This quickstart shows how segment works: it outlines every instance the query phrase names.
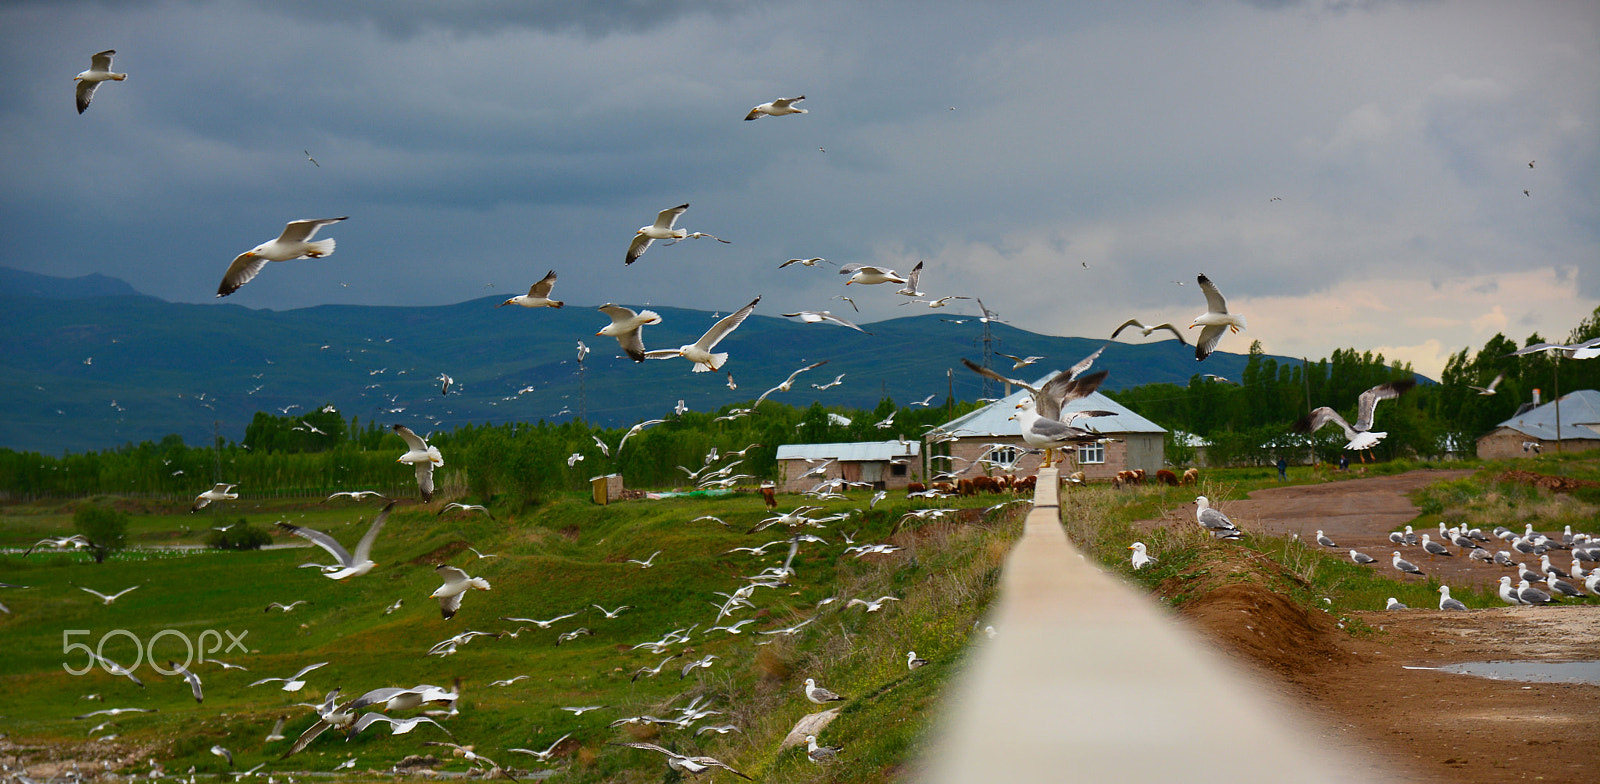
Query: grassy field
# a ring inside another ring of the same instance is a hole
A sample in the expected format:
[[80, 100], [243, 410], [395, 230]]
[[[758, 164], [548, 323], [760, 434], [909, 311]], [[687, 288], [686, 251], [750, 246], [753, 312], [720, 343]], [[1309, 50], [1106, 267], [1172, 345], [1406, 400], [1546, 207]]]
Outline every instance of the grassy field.
[[[988, 511], [993, 498], [947, 502], [966, 509], [959, 520], [911, 524], [891, 538], [888, 531], [913, 504], [893, 498], [819, 532], [829, 543], [802, 545], [789, 586], [755, 591], [755, 606], [732, 617], [756, 619], [737, 636], [712, 631], [718, 597], [788, 555], [782, 544], [758, 557], [726, 550], [786, 538], [781, 528], [745, 534], [766, 513], [754, 495], [630, 502], [599, 507], [580, 497], [563, 497], [518, 517], [435, 512], [408, 502], [397, 508], [374, 548], [374, 572], [339, 584], [297, 564], [329, 559], [318, 549], [179, 554], [133, 551], [98, 565], [75, 555], [0, 556], [0, 581], [31, 587], [0, 591], [12, 614], [0, 616], [6, 642], [0, 680], [10, 695], [5, 728], [12, 743], [53, 745], [83, 758], [156, 758], [170, 771], [224, 772], [228, 765], [207, 751], [215, 743], [232, 750], [239, 770], [326, 771], [354, 756], [358, 780], [414, 754], [436, 753], [451, 771], [469, 767], [421, 741], [448, 739], [430, 725], [398, 738], [374, 728], [350, 741], [329, 732], [298, 757], [278, 759], [314, 716], [305, 706], [336, 686], [348, 697], [382, 686], [462, 682], [461, 714], [444, 722], [456, 740], [507, 766], [556, 771], [563, 781], [675, 781], [657, 754], [606, 745], [613, 740], [648, 740], [686, 753], [713, 755], [762, 781], [861, 782], [889, 781], [913, 758], [938, 712], [942, 692], [976, 641], [970, 629], [984, 612], [1026, 504]], [[1097, 486], [1065, 497], [1063, 522], [1078, 547], [1174, 606], [1184, 603], [1223, 547], [1257, 553], [1264, 569], [1243, 575], [1343, 619], [1392, 595], [1421, 608], [1436, 602], [1433, 584], [1404, 584], [1294, 541], [1254, 536], [1240, 543], [1217, 543], [1187, 526], [1144, 538], [1162, 558], [1153, 568], [1132, 573], [1125, 548], [1137, 537], [1132, 523], [1192, 500], [1196, 489], [1151, 487], [1120, 491]], [[1417, 495], [1427, 523], [1514, 512], [1544, 531], [1586, 515], [1574, 528], [1596, 531], [1593, 504], [1498, 480], [1510, 468], [1583, 478], [1600, 476], [1600, 458], [1483, 464], [1472, 479], [1429, 487]], [[849, 698], [820, 741], [847, 747], [848, 764], [820, 767], [778, 743], [796, 720], [821, 708], [804, 700], [800, 685], [808, 677]], [[324, 530], [353, 546], [377, 508], [373, 504], [224, 507], [219, 520], [243, 516], [261, 527], [281, 518]], [[158, 675], [149, 665], [187, 657], [184, 643], [208, 630], [243, 638], [244, 647], [213, 654], [249, 672], [192, 663], [205, 682], [206, 700], [196, 705], [181, 678]], [[70, 505], [57, 508], [0, 508], [0, 546], [70, 531]], [[133, 540], [146, 543], [197, 542], [207, 515], [136, 507]], [[726, 735], [609, 722], [639, 713], [665, 717], [698, 696], [723, 713], [701, 723], [735, 723], [742, 731]], [[445, 621], [428, 595], [438, 584], [433, 564], [450, 563], [491, 581], [492, 591], [471, 593], [454, 619]], [[572, 611], [578, 616], [513, 637], [476, 639], [445, 658], [425, 656], [430, 645], [465, 630], [514, 631], [500, 616], [547, 618]], [[1279, 484], [1271, 468], [1206, 472], [1201, 492], [1225, 500]], [[86, 642], [126, 666], [157, 633], [162, 635], [137, 671], [146, 688], [101, 671], [70, 676], [88, 657], [63, 643]], [[657, 677], [632, 680], [633, 672], [663, 658], [631, 647], [687, 626], [696, 630]], [[326, 660], [298, 694], [247, 684]], [[75, 721], [72, 716], [108, 707], [147, 707], [160, 712], [116, 716], [93, 736], [117, 735], [109, 743], [79, 747], [106, 717]], [[844, 553], [846, 532], [861, 543], [891, 541], [903, 550], [859, 559]], [[544, 748], [565, 733], [573, 734], [548, 767], [506, 748]], [[845, 602], [886, 595], [900, 598], [873, 615]], [[679, 678], [681, 664], [709, 653], [719, 656], [712, 668]], [[1291, 483], [1341, 481], [1346, 477], [1293, 468]], [[75, 586], [109, 592], [139, 586], [108, 607]], [[262, 740], [278, 715], [288, 715], [287, 742]], [[826, 504], [824, 514], [864, 508], [861, 497]], [[556, 634], [581, 626], [595, 633], [557, 646]], [[1499, 606], [1496, 597], [1460, 592], [1468, 606]], [[758, 634], [812, 620], [793, 638]], [[309, 601], [289, 613], [265, 610], [269, 602]], [[634, 607], [608, 620], [589, 605]], [[912, 672], [904, 664], [908, 649], [931, 662]], [[627, 562], [660, 551], [649, 570]], [[577, 717], [562, 706], [606, 705]], [[489, 683], [519, 675], [528, 677], [504, 688]], [[690, 520], [712, 514], [732, 525]], [[783, 498], [781, 512], [807, 499]]]

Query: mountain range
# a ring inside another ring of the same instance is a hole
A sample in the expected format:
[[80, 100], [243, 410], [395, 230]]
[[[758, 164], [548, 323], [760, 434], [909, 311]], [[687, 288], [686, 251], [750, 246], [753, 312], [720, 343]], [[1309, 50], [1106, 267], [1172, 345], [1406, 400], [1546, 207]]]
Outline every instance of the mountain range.
[[[873, 408], [886, 396], [902, 406], [925, 398], [971, 400], [985, 395], [984, 379], [959, 366], [962, 356], [983, 362], [987, 333], [992, 367], [1011, 377], [1033, 379], [1071, 364], [1104, 345], [1097, 367], [1111, 372], [1104, 388], [1114, 390], [1156, 382], [1186, 384], [1199, 372], [1237, 379], [1248, 357], [1219, 351], [1197, 365], [1191, 349], [1171, 340], [1135, 344], [1042, 335], [975, 318], [929, 314], [860, 325], [871, 335], [828, 324], [809, 325], [757, 312], [717, 347], [731, 354], [724, 373], [692, 373], [686, 360], [634, 362], [621, 355], [616, 340], [594, 334], [610, 321], [591, 306], [571, 304], [561, 309], [496, 308], [500, 295], [433, 307], [322, 306], [278, 312], [235, 305], [174, 303], [141, 294], [124, 281], [97, 275], [66, 279], [0, 267], [0, 298], [8, 313], [8, 328], [0, 340], [0, 398], [8, 414], [0, 424], [0, 447], [53, 454], [109, 448], [177, 434], [191, 445], [208, 443], [213, 433], [238, 441], [256, 411], [288, 414], [330, 404], [361, 422], [402, 423], [424, 432], [474, 423], [561, 421], [582, 415], [599, 427], [625, 426], [669, 413], [680, 399], [693, 411], [749, 402], [805, 364], [828, 361], [771, 398], [787, 404]], [[646, 347], [671, 347], [695, 341], [720, 313], [652, 306], [663, 322], [643, 330]], [[1019, 370], [995, 352], [1047, 358]], [[824, 392], [812, 388], [841, 374], [843, 383]], [[448, 395], [441, 395], [441, 373], [455, 379]], [[578, 342], [593, 350], [579, 366]], [[1244, 349], [1248, 334], [1225, 341]]]

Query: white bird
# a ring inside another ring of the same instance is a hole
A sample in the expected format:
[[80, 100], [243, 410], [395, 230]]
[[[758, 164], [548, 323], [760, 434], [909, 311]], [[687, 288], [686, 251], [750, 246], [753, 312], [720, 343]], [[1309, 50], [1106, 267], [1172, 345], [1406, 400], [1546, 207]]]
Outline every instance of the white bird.
[[759, 119], [764, 116], [779, 116], [791, 114], [805, 114], [808, 110], [793, 106], [794, 103], [804, 100], [806, 96], [802, 95], [792, 98], [780, 98], [770, 102], [760, 104], [752, 108], [743, 120], [749, 121]]
[[1409, 562], [1403, 559], [1398, 551], [1393, 551], [1392, 565], [1397, 570], [1406, 573], [1421, 576], [1427, 576], [1421, 570]]
[[915, 651], [908, 651], [907, 656], [907, 664], [908, 670], [914, 670], [926, 665], [929, 661], [918, 657]]
[[652, 567], [654, 558], [662, 552], [659, 550], [653, 553], [646, 560], [627, 559], [627, 563], [639, 564], [642, 568], [647, 569]]
[[429, 596], [439, 600], [441, 614], [444, 619], [451, 619], [460, 607], [463, 596], [469, 589], [490, 591], [490, 583], [482, 577], [471, 577], [458, 567], [445, 565], [438, 565], [435, 570], [445, 582]]
[[836, 701], [843, 701], [845, 698], [825, 688], [817, 686], [814, 679], [808, 677], [804, 683], [804, 693], [807, 699], [816, 704], [824, 704]]
[[215, 744], [208, 750], [214, 755], [224, 758], [231, 768], [235, 763], [231, 751], [219, 745]]
[[1141, 542], [1135, 542], [1127, 548], [1133, 551], [1131, 558], [1132, 569], [1139, 570], [1154, 562], [1156, 559], [1148, 555], [1146, 545]]
[[1394, 597], [1388, 597], [1385, 609], [1390, 611], [1395, 610], [1410, 609], [1408, 606], [1398, 601], [1398, 599]]
[[233, 500], [238, 499], [238, 494], [230, 491], [238, 485], [225, 483], [217, 483], [214, 487], [197, 495], [191, 508], [190, 513], [196, 512], [207, 506], [214, 501]]
[[693, 372], [707, 372], [720, 370], [728, 357], [728, 353], [712, 353], [712, 349], [741, 324], [753, 311], [761, 299], [760, 295], [742, 308], [716, 322], [701, 338], [694, 343], [681, 346], [677, 349], [652, 350], [645, 353], [647, 359], [666, 359], [681, 357], [694, 363]]
[[[457, 510], [469, 512], [482, 512], [492, 520], [494, 519], [492, 514], [486, 506], [474, 504], [469, 504], [457, 502], [449, 502], [440, 509], [436, 516], [439, 516], [449, 511]], [[485, 556], [479, 555], [480, 558]]]
[[860, 264], [846, 264], [839, 269], [839, 274], [851, 275], [850, 279], [846, 281], [846, 286], [853, 283], [865, 285], [888, 283], [904, 284], [908, 281], [892, 269]]
[[780, 264], [779, 269], [795, 264], [811, 267], [823, 262], [832, 263], [821, 257], [813, 257], [806, 259], [800, 259], [796, 258], [790, 259]]
[[1352, 561], [1358, 564], [1369, 564], [1375, 562], [1376, 559], [1353, 549], [1349, 551]]
[[380, 713], [365, 713], [352, 726], [347, 735], [347, 739], [359, 734], [372, 724], [382, 721], [391, 725], [391, 735], [399, 735], [409, 733], [422, 723], [432, 724], [442, 730], [448, 736], [454, 737], [446, 728], [433, 719], [427, 716], [416, 716], [400, 719], [393, 718]]
[[617, 449], [619, 454], [629, 438], [642, 432], [646, 428], [668, 421], [664, 419], [655, 419], [641, 422], [631, 427], [619, 441]]
[[284, 715], [280, 715], [277, 719], [272, 729], [263, 741], [269, 743], [285, 739], [285, 737], [282, 733], [282, 729], [288, 717]]
[[1466, 611], [1468, 608], [1461, 602], [1451, 597], [1448, 585], [1442, 585], [1437, 589], [1440, 594], [1439, 609], [1441, 610]]
[[655, 240], [679, 240], [687, 238], [689, 234], [686, 230], [673, 228], [676, 221], [689, 207], [689, 203], [685, 203], [676, 207], [661, 211], [653, 224], [641, 227], [637, 230], [636, 235], [630, 245], [625, 258], [625, 265], [631, 265], [646, 251]]
[[103, 604], [109, 606], [118, 598], [131, 591], [135, 590], [140, 586], [136, 585], [109, 596], [89, 588], [79, 586], [81, 590], [88, 592], [102, 600]]
[[286, 605], [279, 602], [271, 602], [264, 610], [264, 612], [270, 612], [271, 609], [279, 609], [285, 613], [289, 612], [299, 605], [308, 603], [308, 600], [297, 600]]
[[230, 265], [218, 288], [217, 297], [224, 297], [236, 291], [259, 274], [268, 262], [279, 262], [302, 258], [321, 258], [334, 253], [336, 243], [332, 238], [313, 242], [312, 238], [321, 227], [345, 220], [348, 216], [329, 219], [305, 219], [289, 222], [278, 238], [262, 244], [236, 257]]
[[995, 352], [1000, 356], [1010, 359], [1014, 362], [1012, 369], [1015, 370], [1031, 365], [1045, 358], [1041, 356], [1033, 356], [1021, 357]]
[[1058, 373], [1038, 387], [1024, 381], [1009, 378], [963, 358], [962, 363], [969, 369], [988, 378], [1026, 389], [1032, 394], [1017, 405], [1018, 413], [1014, 416], [1019, 422], [1022, 438], [1030, 447], [1046, 450], [1044, 462], [1047, 466], [1053, 462], [1054, 449], [1100, 437], [1098, 433], [1071, 425], [1075, 418], [1114, 415], [1109, 411], [1077, 411], [1063, 417], [1062, 409], [1065, 404], [1092, 394], [1108, 376], [1106, 371], [1083, 375], [1105, 348], [1101, 348], [1063, 373]]
[[597, 308], [611, 317], [611, 323], [598, 331], [596, 335], [616, 338], [625, 354], [636, 361], [641, 362], [647, 357], [642, 340], [641, 328], [646, 325], [660, 324], [662, 318], [652, 310], [635, 311], [619, 305], [608, 303]]
[[389, 512], [399, 502], [390, 500], [376, 516], [372, 524], [357, 545], [353, 553], [346, 551], [342, 545], [330, 535], [316, 530], [279, 521], [277, 525], [292, 534], [305, 539], [322, 548], [338, 560], [337, 568], [324, 571], [324, 576], [337, 581], [366, 574], [377, 565], [369, 557], [375, 538], [386, 522]]
[[1498, 593], [1499, 597], [1506, 604], [1515, 606], [1524, 604], [1516, 590], [1511, 584], [1511, 578], [1508, 576], [1501, 576], [1499, 580]]
[[1115, 340], [1122, 330], [1132, 327], [1139, 330], [1144, 337], [1149, 337], [1153, 332], [1164, 329], [1172, 332], [1182, 344], [1187, 345], [1187, 342], [1182, 332], [1169, 322], [1147, 327], [1137, 319], [1129, 319], [1114, 330], [1111, 339]]
[[111, 71], [113, 56], [117, 54], [115, 50], [107, 50], [91, 56], [91, 67], [75, 76], [77, 110], [80, 115], [88, 108], [100, 84], [105, 81], [123, 81], [128, 76], [124, 73], [115, 73]]
[[1503, 379], [1506, 373], [1501, 372], [1485, 387], [1481, 387], [1468, 385], [1468, 388], [1474, 390], [1481, 396], [1492, 395], [1496, 394], [1496, 388]]
[[518, 748], [511, 748], [507, 751], [528, 754], [543, 762], [548, 762], [557, 747], [564, 741], [572, 735], [568, 732], [549, 745], [545, 751], [536, 751]]
[[1440, 543], [1432, 541], [1429, 534], [1425, 533], [1421, 535], [1423, 550], [1430, 555], [1439, 556], [1453, 557], [1453, 555], [1446, 546]]
[[1321, 529], [1316, 530], [1316, 542], [1321, 546], [1332, 548], [1338, 547], [1331, 538], [1327, 537]]
[[601, 611], [606, 619], [615, 619], [624, 611], [633, 608], [629, 605], [621, 605], [613, 610], [608, 610], [601, 606], [593, 603], [591, 606]]
[[1540, 606], [1555, 601], [1550, 594], [1532, 587], [1527, 579], [1522, 579], [1519, 584], [1517, 594], [1523, 603], [1535, 606]]
[[328, 496], [327, 500], [332, 500], [339, 497], [346, 497], [358, 501], [362, 500], [369, 497], [385, 498], [382, 494], [376, 491], [368, 490], [362, 490], [360, 491], [344, 491], [336, 492]]
[[918, 290], [918, 281], [925, 262], [919, 261], [907, 276], [905, 285], [894, 293], [911, 297], [921, 297], [925, 294]]
[[420, 493], [425, 504], [431, 501], [434, 489], [433, 473], [435, 468], [444, 466], [444, 462], [438, 448], [428, 445], [424, 439], [402, 424], [395, 424], [392, 429], [402, 437], [409, 450], [397, 458], [397, 462], [413, 464]]
[[776, 392], [789, 392], [797, 377], [801, 374], [826, 364], [830, 360], [822, 360], [793, 371], [784, 381], [762, 393], [750, 407], [755, 408], [770, 395]]
[[869, 335], [871, 334], [849, 320], [834, 315], [829, 311], [802, 311], [780, 314], [784, 317], [798, 318], [804, 323], [810, 324], [821, 323], [834, 323]]
[[496, 306], [497, 308], [509, 305], [516, 305], [528, 308], [548, 307], [557, 309], [565, 306], [563, 301], [551, 299], [550, 295], [557, 279], [557, 274], [552, 270], [547, 272], [546, 277], [531, 285], [527, 295], [519, 295], [508, 299]]
[[517, 623], [530, 623], [542, 629], [549, 629], [554, 623], [577, 615], [577, 612], [559, 615], [549, 620], [541, 620], [528, 618], [510, 617], [502, 617], [499, 619]]
[[198, 675], [188, 670], [186, 666], [169, 661], [169, 668], [173, 669], [176, 673], [181, 674], [191, 688], [192, 696], [196, 699], [197, 703], [203, 702], [202, 682]]
[[307, 684], [302, 678], [311, 671], [327, 665], [329, 662], [321, 662], [304, 667], [292, 675], [286, 678], [264, 678], [249, 684], [249, 688], [270, 682], [283, 682], [282, 691], [297, 691]]
[[24, 553], [24, 557], [42, 546], [47, 546], [59, 551], [67, 549], [80, 550], [94, 546], [92, 542], [81, 534], [76, 534], [68, 537], [47, 537], [37, 542]]
[[574, 452], [573, 454], [569, 455], [566, 461], [569, 468], [573, 467], [576, 463], [586, 459], [586, 456], [578, 452]]
[[1376, 385], [1359, 395], [1357, 421], [1353, 427], [1331, 407], [1320, 407], [1301, 417], [1295, 424], [1293, 429], [1303, 433], [1312, 433], [1330, 422], [1337, 424], [1344, 432], [1348, 441], [1344, 449], [1353, 450], [1363, 450], [1370, 449], [1382, 441], [1388, 433], [1371, 431], [1376, 406], [1379, 401], [1396, 398], [1416, 385], [1416, 381], [1414, 377]]
[[1207, 311], [1194, 319], [1189, 328], [1203, 327], [1195, 346], [1196, 361], [1205, 359], [1215, 348], [1223, 334], [1227, 331], [1237, 332], [1246, 328], [1246, 323], [1243, 315], [1228, 313], [1224, 297], [1211, 281], [1203, 273], [1197, 277], [1199, 285], [1207, 300]]
[[806, 735], [807, 747], [807, 758], [816, 764], [837, 759], [838, 753], [843, 751], [843, 746], [818, 746], [815, 735]]
[[1236, 525], [1222, 512], [1211, 507], [1209, 499], [1203, 495], [1196, 498], [1196, 514], [1197, 522], [1203, 527], [1212, 532], [1237, 530]]
[[747, 780], [753, 780], [751, 777], [709, 756], [699, 756], [691, 757], [679, 754], [657, 745], [643, 742], [614, 741], [607, 744], [654, 751], [664, 755], [670, 770], [688, 773], [692, 775], [702, 773], [714, 767], [721, 768]]

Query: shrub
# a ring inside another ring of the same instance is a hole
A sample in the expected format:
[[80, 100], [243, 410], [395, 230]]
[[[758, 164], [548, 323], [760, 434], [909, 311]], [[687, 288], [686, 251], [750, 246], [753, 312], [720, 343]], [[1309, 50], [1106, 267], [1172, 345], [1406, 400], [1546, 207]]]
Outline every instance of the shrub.
[[89, 539], [95, 545], [93, 549], [97, 563], [103, 562], [107, 554], [124, 549], [129, 521], [128, 515], [113, 508], [92, 503], [88, 503], [79, 507], [74, 514], [74, 526], [77, 532]]
[[207, 545], [215, 549], [232, 550], [257, 550], [273, 541], [270, 533], [263, 529], [251, 526], [244, 517], [239, 517], [224, 530], [213, 529], [206, 538]]

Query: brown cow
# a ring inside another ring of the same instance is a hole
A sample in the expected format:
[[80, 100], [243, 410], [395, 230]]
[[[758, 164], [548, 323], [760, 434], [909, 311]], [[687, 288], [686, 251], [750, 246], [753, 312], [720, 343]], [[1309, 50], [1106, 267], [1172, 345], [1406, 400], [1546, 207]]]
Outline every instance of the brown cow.
[[1191, 486], [1197, 484], [1199, 474], [1197, 468], [1188, 468], [1183, 474], [1181, 482], [1183, 486]]
[[777, 505], [775, 498], [775, 487], [771, 485], [764, 485], [759, 488], [766, 507], [769, 510], [775, 509]]
[[1166, 485], [1175, 487], [1179, 484], [1177, 475], [1169, 470], [1162, 469], [1157, 471], [1156, 476], [1157, 482]]
[[907, 494], [925, 492], [927, 488], [921, 482], [909, 482], [906, 487]]

